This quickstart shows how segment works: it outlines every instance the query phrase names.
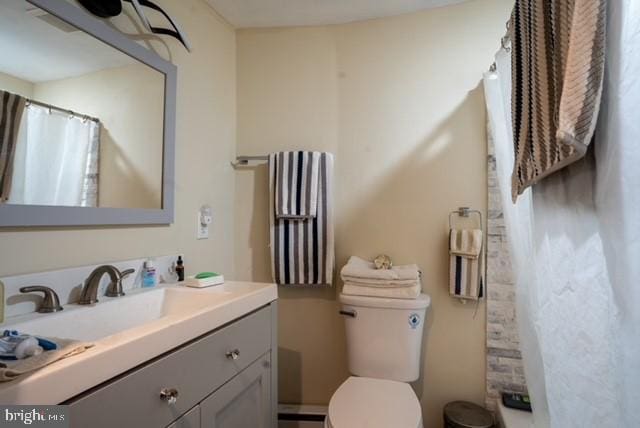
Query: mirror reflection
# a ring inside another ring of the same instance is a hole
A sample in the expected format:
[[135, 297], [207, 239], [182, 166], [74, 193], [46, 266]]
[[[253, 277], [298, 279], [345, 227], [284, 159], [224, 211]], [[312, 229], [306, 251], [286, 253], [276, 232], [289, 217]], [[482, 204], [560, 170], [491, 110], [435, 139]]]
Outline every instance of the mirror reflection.
[[0, 4], [0, 76], [0, 203], [32, 205], [161, 209], [164, 100], [164, 78], [163, 74], [23, 0], [3, 0]]

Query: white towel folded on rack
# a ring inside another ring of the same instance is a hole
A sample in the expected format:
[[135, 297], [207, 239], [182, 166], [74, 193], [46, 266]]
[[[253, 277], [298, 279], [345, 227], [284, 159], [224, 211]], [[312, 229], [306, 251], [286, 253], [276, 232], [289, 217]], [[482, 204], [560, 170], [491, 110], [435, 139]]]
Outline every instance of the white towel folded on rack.
[[341, 276], [344, 281], [367, 282], [371, 280], [382, 286], [392, 286], [413, 285], [410, 283], [404, 281], [419, 281], [420, 275], [418, 266], [414, 264], [399, 266], [394, 266], [390, 269], [376, 269], [374, 263], [363, 259], [353, 255], [341, 271]]
[[350, 295], [374, 297], [392, 298], [401, 299], [415, 299], [421, 294], [421, 283], [415, 283], [414, 285], [406, 287], [395, 287], [389, 288], [377, 287], [373, 287], [350, 282], [345, 282], [342, 292], [343, 294]]
[[481, 257], [482, 249], [483, 235], [482, 230], [478, 229], [464, 230], [466, 229], [450, 229], [450, 294], [459, 298], [477, 300], [483, 296], [482, 276], [483, 261]]
[[450, 254], [457, 255], [469, 258], [477, 258], [481, 252], [482, 246], [482, 230], [478, 229], [450, 229]]

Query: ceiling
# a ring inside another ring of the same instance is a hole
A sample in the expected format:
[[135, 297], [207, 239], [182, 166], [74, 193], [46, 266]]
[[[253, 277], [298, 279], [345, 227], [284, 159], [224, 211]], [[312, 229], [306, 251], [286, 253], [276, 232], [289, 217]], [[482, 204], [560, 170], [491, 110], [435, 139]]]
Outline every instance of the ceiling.
[[467, 0], [207, 0], [209, 4], [229, 22], [239, 28], [319, 25], [338, 24], [383, 17], [403, 14], [440, 6], [461, 3]]
[[22, 0], [0, 0], [0, 72], [34, 83], [73, 77], [104, 69], [119, 67], [135, 63], [134, 59], [98, 40], [82, 32]]

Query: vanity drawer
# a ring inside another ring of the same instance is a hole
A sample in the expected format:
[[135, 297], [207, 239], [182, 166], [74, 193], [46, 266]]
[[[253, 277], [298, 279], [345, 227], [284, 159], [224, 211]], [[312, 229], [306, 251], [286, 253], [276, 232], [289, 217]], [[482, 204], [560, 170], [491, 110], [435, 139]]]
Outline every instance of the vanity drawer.
[[[155, 428], [167, 426], [227, 381], [235, 376], [271, 348], [271, 307], [266, 307], [243, 318], [118, 378], [69, 402], [72, 428], [85, 428], [118, 427]], [[176, 404], [170, 404], [159, 397], [162, 389], [174, 389], [178, 394]]]

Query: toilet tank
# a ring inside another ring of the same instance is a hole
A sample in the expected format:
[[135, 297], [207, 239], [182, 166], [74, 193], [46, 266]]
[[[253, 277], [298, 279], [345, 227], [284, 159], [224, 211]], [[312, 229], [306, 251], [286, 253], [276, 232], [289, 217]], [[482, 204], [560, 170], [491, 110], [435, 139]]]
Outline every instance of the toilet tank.
[[394, 299], [346, 295], [340, 294], [341, 310], [345, 320], [348, 361], [349, 370], [353, 375], [406, 382], [411, 382], [418, 379], [420, 371], [420, 360], [426, 311], [430, 304], [430, 297], [423, 293], [416, 299]]

